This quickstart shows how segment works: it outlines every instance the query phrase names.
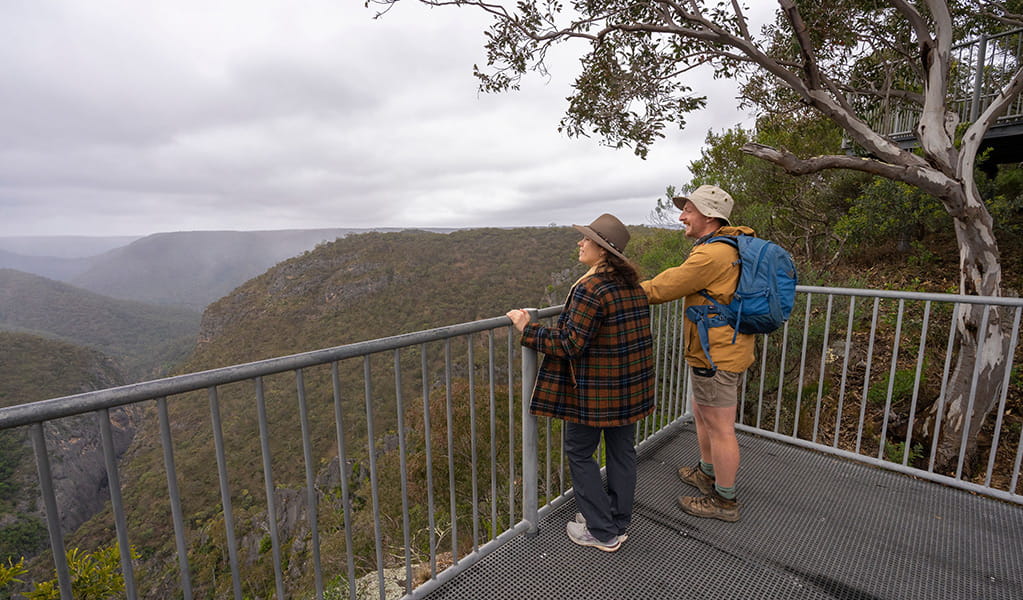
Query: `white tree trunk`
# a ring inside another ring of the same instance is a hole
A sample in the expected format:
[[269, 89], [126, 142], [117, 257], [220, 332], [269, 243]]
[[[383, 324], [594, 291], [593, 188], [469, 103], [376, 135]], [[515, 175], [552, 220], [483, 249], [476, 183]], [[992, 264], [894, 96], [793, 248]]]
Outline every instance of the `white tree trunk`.
[[[958, 471], [960, 455], [964, 449], [964, 462], [972, 458], [977, 451], [977, 439], [984, 421], [998, 403], [1008, 361], [1011, 319], [1005, 319], [1005, 310], [989, 309], [985, 323], [985, 308], [980, 305], [962, 305], [956, 325], [960, 342], [955, 369], [951, 376], [945, 399], [932, 407], [928, 416], [925, 434], [934, 435], [933, 423], [939, 412], [943, 412], [937, 441], [935, 467], [942, 471]], [[990, 215], [980, 204], [979, 210], [967, 210], [963, 218], [955, 218], [955, 225], [961, 260], [961, 292], [968, 295], [1001, 296], [1001, 268]]]
[[[978, 333], [984, 309], [977, 305], [963, 306], [958, 326], [961, 341], [955, 368], [951, 376], [944, 402], [933, 405], [928, 416], [925, 432], [933, 437], [933, 424], [939, 410], [943, 413], [936, 447], [935, 466], [937, 471], [951, 473], [970, 463], [978, 448], [978, 437], [984, 422], [1000, 399], [1007, 361], [1009, 338], [1004, 329], [1000, 311], [992, 309], [988, 316], [989, 321], [983, 336]], [[959, 464], [962, 453], [963, 465]]]
[[[960, 292], [966, 295], [1001, 296], [1002, 277], [999, 252], [994, 234], [993, 220], [971, 178], [951, 176], [932, 166], [921, 166], [914, 157], [900, 157], [901, 165], [844, 156], [825, 156], [802, 159], [786, 151], [757, 144], [746, 144], [743, 151], [778, 165], [791, 174], [802, 175], [816, 172], [826, 168], [850, 168], [910, 183], [938, 198], [953, 218], [960, 254]], [[972, 458], [977, 448], [977, 437], [984, 421], [998, 401], [1006, 367], [1010, 325], [999, 310], [990, 310], [986, 328], [981, 331], [984, 306], [963, 305], [957, 322], [958, 358], [943, 401], [932, 406], [924, 423], [922, 433], [932, 441], [935, 433], [934, 422], [940, 412], [941, 423], [938, 429], [936, 468], [942, 471], [957, 470], [963, 435], [967, 435], [964, 459]], [[973, 161], [958, 161], [955, 166], [972, 171]]]

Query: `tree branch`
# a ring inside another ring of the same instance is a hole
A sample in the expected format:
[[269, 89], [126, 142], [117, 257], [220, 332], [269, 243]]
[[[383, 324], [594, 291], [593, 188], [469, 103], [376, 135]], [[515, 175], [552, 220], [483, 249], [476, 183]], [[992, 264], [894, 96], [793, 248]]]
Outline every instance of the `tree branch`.
[[1014, 13], [1007, 10], [1004, 1], [987, 1], [981, 0], [982, 14], [992, 18], [1001, 23], [1015, 27], [1023, 27], [1023, 14]]
[[896, 179], [902, 178], [909, 167], [895, 165], [867, 158], [843, 155], [828, 155], [802, 159], [790, 152], [757, 143], [747, 143], [739, 150], [753, 156], [772, 163], [782, 168], [788, 173], [794, 175], [807, 175], [830, 169], [850, 169]]
[[918, 36], [921, 54], [920, 58], [925, 75], [923, 79], [924, 95], [923, 109], [917, 127], [917, 136], [922, 150], [930, 162], [948, 176], [955, 177], [955, 165], [957, 161], [957, 154], [953, 143], [954, 127], [949, 127], [949, 116], [945, 103], [949, 70], [948, 66], [952, 39], [952, 19], [946, 3], [933, 0], [925, 0], [934, 22], [934, 36], [931, 35], [922, 19], [914, 8], [902, 0], [891, 0], [910, 22]]
[[[833, 120], [849, 133], [855, 142], [883, 160], [892, 161], [901, 161], [918, 166], [925, 164], [922, 159], [904, 151], [890, 141], [877, 134], [871, 127], [857, 116], [843, 95], [837, 92], [837, 88], [830, 87], [832, 94], [825, 93], [821, 77], [812, 52], [812, 45], [806, 34], [805, 23], [801, 28], [803, 37], [800, 41], [807, 63], [803, 66], [809, 81], [805, 81], [791, 70], [791, 65], [783, 63], [766, 54], [750, 41], [730, 33], [705, 20], [702, 15], [689, 13], [672, 0], [665, 0], [665, 4], [673, 7], [683, 19], [698, 23], [704, 28], [700, 30], [682, 27], [663, 27], [662, 32], [700, 40], [715, 42], [734, 49], [747, 57], [746, 62], [758, 65], [779, 80], [811, 105]], [[778, 0], [783, 7], [790, 7], [790, 19], [795, 18], [797, 23], [803, 22], [792, 0]]]
[[930, 39], [931, 34], [926, 22], [922, 16], [913, 5], [903, 0], [890, 0], [891, 5], [899, 11], [906, 18], [917, 37], [917, 39], [921, 41]]
[[808, 87], [812, 89], [822, 89], [821, 76], [813, 50], [813, 45], [808, 35], [806, 26], [793, 0], [779, 0], [779, 4], [793, 28], [803, 60], [803, 69], [806, 74]]
[[973, 183], [973, 169], [966, 166], [974, 164], [975, 158], [984, 137], [997, 120], [1019, 96], [1023, 89], [1023, 68], [1020, 68], [988, 106], [968, 128], [963, 136], [958, 159], [959, 163], [959, 169], [967, 181]]
[[759, 143], [747, 143], [740, 150], [745, 153], [777, 165], [792, 175], [808, 175], [828, 169], [849, 169], [908, 183], [915, 186], [941, 200], [949, 214], [954, 218], [963, 218], [966, 214], [965, 199], [953, 189], [958, 183], [946, 177], [925, 164], [897, 165], [873, 159], [843, 155], [828, 155], [802, 159], [788, 151], [776, 149]]
[[732, 5], [733, 11], [737, 17], [737, 21], [741, 36], [748, 41], [752, 41], [752, 37], [749, 32], [747, 20], [742, 10], [741, 6], [737, 0], [732, 0]]
[[865, 96], [875, 97], [880, 99], [889, 98], [896, 98], [919, 105], [923, 104], [924, 97], [921, 93], [900, 89], [880, 89], [872, 85], [869, 87], [857, 87], [847, 84], [838, 84], [838, 86], [844, 93]]

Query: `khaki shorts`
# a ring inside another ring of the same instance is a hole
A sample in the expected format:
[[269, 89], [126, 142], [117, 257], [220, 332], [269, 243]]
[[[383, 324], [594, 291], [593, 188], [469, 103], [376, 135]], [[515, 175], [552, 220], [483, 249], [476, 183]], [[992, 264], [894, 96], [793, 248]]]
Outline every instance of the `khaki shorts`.
[[737, 405], [738, 399], [738, 386], [740, 379], [740, 373], [725, 371], [719, 369], [710, 377], [698, 375], [690, 368], [692, 394], [694, 402], [702, 406], [719, 407], [728, 407]]

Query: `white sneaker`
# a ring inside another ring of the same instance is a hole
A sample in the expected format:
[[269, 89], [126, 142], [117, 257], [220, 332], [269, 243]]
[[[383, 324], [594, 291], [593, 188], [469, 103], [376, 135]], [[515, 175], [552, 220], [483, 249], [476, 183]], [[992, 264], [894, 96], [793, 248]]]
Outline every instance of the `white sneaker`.
[[[585, 517], [583, 516], [581, 512], [576, 512], [574, 518], [575, 522], [585, 525], [586, 523]], [[623, 533], [618, 535], [619, 542], [624, 543], [629, 537], [627, 533]]]
[[574, 521], [566, 523], [566, 529], [568, 536], [574, 543], [584, 546], [591, 546], [606, 552], [615, 552], [620, 548], [621, 542], [618, 536], [613, 537], [612, 539], [606, 542], [601, 541], [592, 536], [585, 525]]

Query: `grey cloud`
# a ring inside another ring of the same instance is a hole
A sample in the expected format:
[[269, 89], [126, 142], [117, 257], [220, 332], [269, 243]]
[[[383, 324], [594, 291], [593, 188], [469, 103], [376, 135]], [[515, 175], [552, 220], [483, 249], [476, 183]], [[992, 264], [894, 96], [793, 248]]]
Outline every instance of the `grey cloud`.
[[671, 134], [643, 162], [626, 150], [611, 151], [591, 139], [571, 140], [556, 131], [573, 75], [575, 56], [566, 52], [550, 78], [528, 77], [520, 92], [482, 96], [471, 73], [472, 63], [482, 63], [485, 18], [470, 11], [426, 9], [414, 2], [403, 3], [379, 21], [358, 2], [313, 0], [299, 10], [283, 0], [154, 3], [102, 0], [92, 3], [15, 2], [0, 25], [0, 126], [5, 142], [0, 148], [0, 236], [30, 234], [136, 235], [173, 230], [319, 227], [540, 225], [577, 222], [596, 210], [614, 212], [630, 223], [643, 223], [665, 185], [682, 183], [709, 126], [742, 118], [724, 102], [693, 118], [686, 134]]

